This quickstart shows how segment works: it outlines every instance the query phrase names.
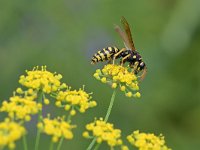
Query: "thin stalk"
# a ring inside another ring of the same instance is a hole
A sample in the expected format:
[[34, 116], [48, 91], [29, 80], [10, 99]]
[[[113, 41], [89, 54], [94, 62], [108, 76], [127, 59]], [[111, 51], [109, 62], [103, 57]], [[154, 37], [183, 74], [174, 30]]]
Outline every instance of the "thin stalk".
[[55, 144], [51, 141], [50, 145], [49, 150], [53, 150], [54, 145]]
[[39, 128], [37, 131], [36, 140], [35, 146], [35, 150], [38, 150], [39, 145], [40, 137], [41, 132]]
[[27, 144], [26, 135], [23, 135], [23, 142], [24, 150], [28, 150]]
[[[40, 138], [41, 130], [39, 129], [37, 129], [36, 141], [35, 146], [35, 150], [38, 150]], [[38, 102], [42, 104], [43, 96], [43, 92], [40, 91], [39, 93]], [[37, 123], [41, 121], [42, 119], [42, 111], [41, 109], [38, 113], [38, 119]]]
[[113, 92], [109, 106], [105, 117], [104, 120], [106, 123], [108, 120], [110, 115], [114, 102], [116, 94], [116, 88]]
[[96, 138], [94, 138], [88, 147], [87, 150], [91, 150], [94, 145], [96, 142]]
[[100, 143], [99, 143], [95, 146], [94, 150], [98, 150], [98, 149], [100, 145]]
[[61, 137], [60, 141], [59, 142], [56, 150], [60, 150], [61, 147], [64, 139], [64, 137]]
[[69, 114], [67, 118], [67, 122], [70, 123], [71, 121], [71, 117], [73, 117]]

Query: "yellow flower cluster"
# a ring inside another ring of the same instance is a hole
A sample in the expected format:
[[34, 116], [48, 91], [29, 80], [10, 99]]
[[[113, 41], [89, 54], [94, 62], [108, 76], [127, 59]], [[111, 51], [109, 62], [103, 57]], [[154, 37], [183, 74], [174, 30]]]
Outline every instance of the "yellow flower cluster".
[[112, 88], [116, 88], [119, 86], [121, 91], [125, 92], [125, 95], [128, 97], [139, 97], [141, 96], [139, 92], [135, 92], [133, 95], [132, 91], [138, 91], [139, 89], [137, 78], [135, 74], [131, 72], [128, 71], [128, 69], [122, 66], [118, 65], [111, 64], [106, 64], [102, 70], [98, 69], [94, 74], [94, 77], [98, 80], [99, 80], [103, 83], [107, 83], [111, 85]]
[[46, 66], [42, 66], [41, 69], [39, 67], [35, 67], [32, 71], [26, 71], [27, 75], [27, 76], [24, 75], [20, 76], [19, 83], [28, 88], [30, 88], [43, 91], [45, 93], [49, 93], [54, 92], [60, 89], [65, 88], [67, 87], [65, 83], [61, 84], [60, 79], [61, 81], [62, 75], [60, 74], [52, 73], [46, 70]]
[[75, 109], [79, 110], [79, 112], [83, 113], [89, 108], [95, 107], [97, 105], [96, 102], [96, 101], [90, 99], [92, 99], [91, 95], [85, 92], [84, 89], [74, 90], [69, 90], [71, 89], [64, 91], [59, 91], [56, 98], [56, 106], [60, 107], [64, 107], [66, 109], [64, 110], [70, 111], [70, 113], [72, 116], [76, 114], [76, 110]]
[[135, 131], [130, 135], [127, 136], [128, 141], [133, 145], [135, 146], [140, 150], [172, 150], [166, 146], [165, 143], [164, 137], [162, 135], [158, 136], [156, 136], [153, 134], [141, 133], [137, 130], [138, 131]]
[[[122, 146], [124, 150], [127, 147], [122, 145], [123, 143], [121, 139], [120, 140], [121, 134], [121, 130], [117, 129], [114, 129], [113, 124], [109, 123], [106, 123], [101, 117], [99, 120], [95, 120], [95, 121], [86, 125], [86, 128], [88, 131], [83, 132], [83, 136], [86, 138], [88, 138], [93, 137], [97, 139], [97, 143], [102, 143], [103, 141], [107, 142], [107, 144], [111, 147], [118, 146]], [[89, 131], [92, 132], [92, 136], [89, 135]]]
[[53, 142], [57, 142], [60, 138], [71, 139], [73, 138], [72, 128], [76, 128], [75, 127], [74, 125], [69, 125], [71, 124], [67, 122], [63, 119], [65, 118], [56, 117], [58, 118], [52, 119], [52, 120], [48, 118], [44, 118], [41, 123], [40, 121], [37, 126], [40, 130], [48, 135], [51, 135], [52, 136], [52, 140]]
[[0, 148], [5, 148], [3, 147], [8, 146], [10, 150], [15, 148], [15, 144], [14, 142], [22, 137], [25, 133], [25, 128], [22, 126], [16, 123], [11, 121], [8, 119], [4, 120], [6, 121], [0, 123]]
[[3, 101], [2, 106], [0, 109], [0, 111], [5, 112], [7, 112], [9, 117], [16, 120], [20, 119], [22, 120], [29, 121], [31, 120], [31, 116], [29, 115], [37, 114], [39, 110], [43, 109], [41, 104], [34, 101], [35, 97], [36, 96], [26, 96], [22, 97], [18, 96], [12, 96], [14, 97], [10, 97], [10, 101]]

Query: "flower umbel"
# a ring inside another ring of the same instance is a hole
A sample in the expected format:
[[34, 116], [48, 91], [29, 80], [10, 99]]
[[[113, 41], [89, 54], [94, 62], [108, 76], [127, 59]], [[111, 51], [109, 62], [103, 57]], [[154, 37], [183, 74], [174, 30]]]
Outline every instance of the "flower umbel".
[[52, 140], [53, 142], [57, 142], [59, 139], [63, 137], [64, 138], [69, 140], [73, 138], [72, 128], [75, 128], [75, 126], [70, 124], [70, 123], [64, 120], [64, 118], [58, 117], [54, 119], [50, 119], [48, 116], [48, 118], [44, 118], [43, 121], [38, 123], [38, 125], [37, 125], [40, 130], [48, 135], [51, 135], [52, 136]]
[[[121, 66], [122, 65], [106, 64], [102, 70], [98, 69], [94, 74], [94, 77], [98, 80], [99, 80], [103, 83], [107, 83], [111, 85], [112, 88], [115, 88], [120, 87], [120, 90], [124, 92], [127, 97], [139, 97], [141, 96], [139, 92], [135, 92], [139, 90], [139, 88], [137, 78], [135, 74], [131, 72], [129, 72], [128, 68]], [[134, 91], [135, 93], [133, 94], [132, 92]]]
[[10, 147], [8, 148], [10, 149], [14, 149], [15, 147], [15, 143], [14, 143], [15, 141], [20, 139], [25, 133], [25, 128], [17, 123], [15, 122], [10, 121], [9, 119], [5, 119], [5, 121], [4, 122], [0, 122], [0, 148], [2, 148], [6, 146]]
[[21, 120], [30, 121], [31, 117], [30, 115], [33, 115], [38, 113], [38, 111], [42, 109], [42, 105], [41, 104], [34, 101], [35, 97], [36, 96], [23, 96], [25, 97], [17, 96], [12, 96], [14, 97], [10, 97], [10, 101], [4, 101], [2, 104], [2, 108], [1, 106], [0, 111], [2, 111], [7, 112], [9, 117], [16, 120], [20, 119]]
[[24, 75], [20, 76], [19, 83], [28, 88], [30, 88], [43, 91], [45, 93], [49, 93], [54, 92], [62, 88], [66, 88], [66, 84], [61, 84], [60, 79], [61, 81], [62, 75], [60, 74], [52, 73], [46, 70], [46, 66], [42, 66], [41, 69], [38, 67], [33, 68], [33, 70], [31, 71], [26, 71], [27, 75], [26, 76]]
[[92, 100], [91, 94], [89, 94], [84, 91], [84, 89], [75, 90], [71, 90], [69, 89], [65, 91], [59, 91], [56, 98], [56, 104], [58, 107], [62, 107], [66, 108], [64, 109], [71, 112], [70, 113], [72, 116], [76, 114], [76, 110], [77, 110], [82, 113], [83, 113], [89, 108], [91, 108], [97, 105], [96, 102], [97, 101]]
[[145, 133], [139, 133], [138, 129], [136, 132], [135, 130], [132, 134], [127, 136], [127, 138], [129, 142], [140, 150], [172, 150], [166, 146], [165, 143], [164, 137], [162, 135], [156, 136], [154, 134], [148, 133], [149, 134]]
[[[95, 121], [86, 125], [86, 128], [88, 131], [83, 132], [83, 136], [86, 138], [88, 138], [92, 137], [97, 139], [97, 143], [101, 143], [105, 141], [110, 147], [121, 146], [122, 146], [123, 143], [121, 139], [121, 130], [117, 129], [114, 129], [113, 124], [109, 123], [106, 123], [101, 117], [99, 120], [95, 120]], [[93, 135], [90, 135], [91, 134]]]

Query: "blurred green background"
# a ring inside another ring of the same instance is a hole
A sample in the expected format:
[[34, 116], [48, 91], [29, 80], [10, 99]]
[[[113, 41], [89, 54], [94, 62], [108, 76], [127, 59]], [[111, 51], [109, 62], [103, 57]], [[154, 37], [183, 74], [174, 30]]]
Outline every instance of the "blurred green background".
[[[78, 116], [74, 118], [74, 124], [79, 125], [75, 132], [75, 136], [73, 140], [64, 142], [62, 149], [73, 149], [81, 150], [86, 148], [90, 140], [83, 139], [81, 135], [85, 124], [92, 121], [94, 117], [104, 116], [106, 112], [112, 92], [112, 89], [106, 85], [101, 83], [93, 78], [94, 70], [102, 67], [104, 63], [100, 63], [95, 66], [90, 65], [91, 56], [99, 49], [109, 46], [123, 47], [123, 43], [113, 28], [113, 24], [120, 24], [120, 17], [125, 16], [131, 27], [134, 41], [137, 48], [147, 65], [148, 69], [148, 73], [140, 88], [142, 95], [140, 100], [127, 98], [120, 92], [117, 93], [116, 100], [109, 121], [115, 124], [115, 127], [121, 129], [123, 137], [133, 131], [138, 129], [145, 132], [152, 132], [156, 134], [163, 133], [168, 146], [177, 150], [199, 149], [200, 145], [200, 54], [200, 0], [153, 0], [149, 1], [141, 0], [128, 1], [104, 0], [99, 1], [79, 0], [72, 1], [68, 0], [42, 0], [44, 1], [37, 0], [33, 1], [23, 0], [14, 1], [10, 0], [1, 0], [0, 6], [0, 100], [8, 99], [12, 95], [12, 91], [19, 86], [18, 81], [19, 76], [24, 73], [26, 69], [30, 70], [37, 65], [47, 65], [49, 70], [53, 72], [55, 71], [62, 74], [64, 82], [76, 89], [86, 84], [86, 91], [95, 93], [92, 95], [97, 101], [98, 107], [91, 109], [86, 113]], [[28, 123], [29, 133], [29, 147], [34, 144], [35, 132], [35, 127]], [[49, 144], [49, 137], [43, 136], [40, 148]], [[45, 111], [55, 115], [61, 113], [54, 109], [47, 108]], [[18, 141], [17, 149], [21, 149], [21, 143]], [[99, 149], [108, 149], [104, 144]]]

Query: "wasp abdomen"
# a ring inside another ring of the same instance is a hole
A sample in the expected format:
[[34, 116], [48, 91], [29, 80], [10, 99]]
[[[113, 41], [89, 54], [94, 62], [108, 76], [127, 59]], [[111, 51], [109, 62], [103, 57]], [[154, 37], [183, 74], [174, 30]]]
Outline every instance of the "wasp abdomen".
[[104, 61], [112, 59], [114, 55], [115, 54], [120, 51], [119, 50], [119, 49], [115, 47], [109, 47], [105, 48], [101, 50], [100, 50], [96, 53], [94, 54], [91, 60], [91, 64], [94, 64], [100, 61]]

